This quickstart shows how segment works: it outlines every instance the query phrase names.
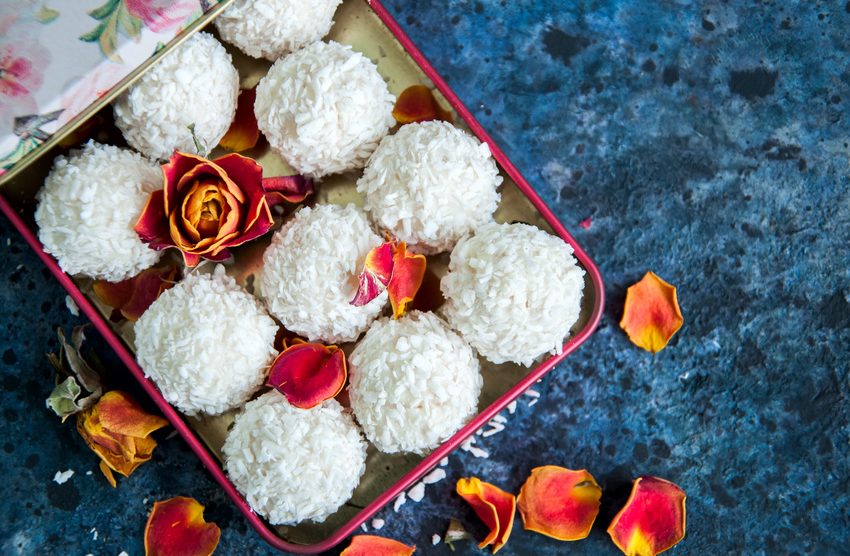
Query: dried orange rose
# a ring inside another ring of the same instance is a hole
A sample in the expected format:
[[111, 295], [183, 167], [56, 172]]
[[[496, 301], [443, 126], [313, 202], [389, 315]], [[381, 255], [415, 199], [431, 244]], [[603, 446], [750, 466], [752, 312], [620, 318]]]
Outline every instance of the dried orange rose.
[[135, 322], [154, 301], [158, 298], [161, 293], [175, 285], [180, 277], [180, 272], [177, 266], [170, 265], [165, 267], [157, 267], [146, 269], [136, 276], [120, 282], [110, 282], [103, 280], [97, 280], [93, 282], [92, 289], [99, 300], [114, 308], [110, 320], [117, 321], [123, 319]]
[[233, 152], [241, 152], [254, 147], [258, 141], [260, 135], [254, 107], [256, 92], [256, 87], [249, 89], [245, 89], [240, 92], [237, 102], [237, 106], [233, 122], [219, 143], [221, 147]]
[[599, 510], [602, 491], [591, 474], [584, 470], [576, 471], [557, 466], [549, 465], [533, 469], [531, 474], [523, 486], [518, 497], [518, 504], [525, 528], [560, 540], [570, 541], [579, 540], [587, 537]]
[[204, 507], [193, 498], [185, 497], [176, 497], [168, 500], [155, 502], [145, 527], [144, 542], [146, 556], [209, 556], [214, 553], [220, 539], [220, 528], [214, 523], [206, 523], [203, 517]]
[[164, 187], [152, 193], [134, 229], [144, 243], [157, 250], [175, 247], [182, 252], [185, 264], [191, 267], [197, 265], [202, 258], [217, 261], [231, 257], [228, 249], [264, 235], [273, 223], [262, 180], [262, 167], [252, 159], [233, 153], [211, 160], [195, 155], [175, 151], [168, 163], [163, 165]]
[[663, 280], [652, 272], [648, 272], [640, 281], [628, 288], [625, 303], [624, 312], [620, 325], [635, 345], [655, 354], [665, 347], [672, 336], [679, 330], [683, 323], [683, 318], [677, 301], [676, 288]]
[[686, 525], [685, 494], [683, 490], [673, 483], [656, 477], [640, 477], [634, 483], [631, 494], [626, 504], [615, 517], [609, 527], [608, 532], [613, 541], [622, 552], [628, 556], [654, 556], [672, 547], [684, 538]]
[[386, 289], [391, 303], [393, 314], [396, 319], [403, 315], [408, 304], [415, 298], [424, 278], [427, 264], [424, 255], [408, 253], [406, 243], [390, 240], [371, 250], [367, 255], [359, 280], [359, 286], [355, 296], [350, 303], [356, 306], [361, 306], [370, 302]]
[[400, 94], [392, 111], [393, 117], [401, 124], [434, 120], [453, 121], [451, 113], [443, 108], [435, 98], [431, 89], [423, 85], [414, 85], [407, 88]]
[[308, 409], [336, 396], [343, 389], [347, 376], [346, 358], [344, 352], [334, 345], [327, 346], [317, 343], [309, 343], [296, 339], [292, 346], [287, 347], [280, 353], [272, 364], [267, 384], [282, 393], [293, 406], [304, 409]]
[[494, 554], [507, 542], [512, 530], [516, 507], [516, 499], [514, 495], [504, 491], [493, 485], [474, 478], [460, 478], [456, 485], [456, 491], [473, 509], [478, 516], [490, 530], [489, 534], [478, 544], [480, 549], [492, 544]]
[[116, 484], [113, 471], [127, 477], [139, 466], [150, 459], [157, 443], [149, 434], [169, 424], [165, 419], [145, 412], [126, 392], [114, 390], [106, 393], [92, 406], [77, 415], [77, 430], [90, 448], [101, 458], [100, 468], [109, 483], [115, 488]]
[[340, 556], [409, 556], [415, 552], [415, 546], [409, 546], [394, 540], [382, 537], [370, 535], [357, 535], [352, 538], [349, 546], [341, 552]]

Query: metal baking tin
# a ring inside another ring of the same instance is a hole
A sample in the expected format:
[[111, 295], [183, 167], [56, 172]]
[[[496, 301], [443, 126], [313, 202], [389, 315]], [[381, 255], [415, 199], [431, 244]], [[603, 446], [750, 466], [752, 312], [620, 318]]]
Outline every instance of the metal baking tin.
[[[121, 359], [131, 373], [187, 443], [210, 473], [261, 536], [274, 548], [298, 554], [313, 554], [328, 550], [356, 531], [363, 523], [436, 466], [446, 456], [581, 345], [595, 330], [601, 317], [604, 303], [604, 288], [600, 273], [591, 259], [412, 42], [378, 0], [347, 0], [340, 7], [330, 37], [341, 42], [357, 35], [353, 48], [365, 50], [371, 58], [383, 58], [392, 47], [402, 56], [390, 61], [378, 61], [379, 71], [400, 72], [406, 76], [403, 80], [386, 75], [391, 89], [429, 80], [462, 121], [458, 122], [488, 144], [506, 179], [502, 192], [503, 200], [496, 219], [512, 220], [524, 212], [530, 216], [525, 219], [558, 235], [573, 247], [577, 260], [586, 272], [582, 315], [560, 354], [546, 359], [530, 370], [515, 366], [484, 365], [486, 394], [481, 394], [485, 406], [474, 419], [427, 456], [386, 456], [371, 449], [363, 488], [357, 504], [350, 504], [322, 525], [302, 525], [291, 527], [273, 527], [254, 513], [224, 473], [218, 457], [224, 422], [217, 422], [218, 437], [203, 420], [184, 417], [167, 402], [137, 364], [128, 346], [132, 341], [125, 331], [120, 331], [104, 317], [108, 311], [84, 293], [86, 280], [74, 279], [62, 272], [55, 260], [44, 252], [37, 238], [32, 217], [35, 195], [54, 155], [43, 158], [42, 168], [24, 172], [0, 191], [0, 208]], [[267, 66], [234, 56], [245, 85], [257, 79], [249, 74]], [[318, 199], [326, 202], [339, 202], [339, 188], [331, 183]], [[363, 33], [355, 33], [358, 28], [375, 34], [369, 45], [355, 43], [363, 40]], [[488, 389], [488, 374], [509, 377]], [[391, 462], [396, 465], [395, 474], [384, 472]], [[259, 158], [266, 168], [268, 153]], [[380, 482], [387, 477], [392, 481], [386, 486]]]

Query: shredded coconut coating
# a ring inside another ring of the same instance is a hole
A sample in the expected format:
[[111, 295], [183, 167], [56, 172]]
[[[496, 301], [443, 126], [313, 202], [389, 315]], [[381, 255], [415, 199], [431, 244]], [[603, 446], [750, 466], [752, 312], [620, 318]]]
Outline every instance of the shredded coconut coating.
[[288, 330], [307, 337], [311, 341], [336, 343], [354, 341], [380, 313], [388, 298], [385, 291], [366, 305], [359, 307], [350, 304], [357, 291], [358, 279], [368, 252], [382, 243], [381, 238], [373, 232], [364, 213], [352, 204], [343, 207], [335, 205], [320, 205], [302, 208], [275, 234], [265, 253], [258, 283], [260, 292], [270, 311]]
[[213, 21], [221, 37], [250, 56], [274, 61], [286, 54], [321, 39], [328, 33], [333, 23], [333, 16], [341, 0], [312, 0], [308, 1], [292, 0], [236, 0], [220, 15]]
[[395, 134], [384, 138], [370, 159], [362, 177], [357, 181], [357, 190], [365, 196], [365, 208], [374, 222], [381, 228], [389, 231], [396, 237], [407, 242], [415, 251], [431, 254], [451, 249], [460, 237], [473, 232], [482, 225], [492, 221], [500, 199], [497, 189], [502, 180], [487, 144], [446, 122], [432, 121], [423, 123], [403, 125]]
[[239, 89], [239, 76], [231, 61], [231, 57], [217, 40], [207, 33], [201, 32], [192, 36], [141, 76], [139, 80], [113, 103], [115, 123], [131, 146], [154, 159], [166, 159], [176, 150], [198, 154], [189, 126], [194, 125], [195, 136], [204, 148], [212, 150], [227, 131], [234, 117]]
[[145, 374], [154, 381], [167, 401], [189, 416], [200, 412], [215, 415], [243, 404], [264, 382], [269, 366], [277, 352], [273, 346], [278, 327], [255, 298], [239, 287], [233, 279], [225, 275], [223, 266], [218, 265], [213, 274], [190, 274], [174, 287], [163, 292], [135, 324], [137, 359]]
[[387, 318], [376, 321], [351, 353], [349, 394], [352, 408], [367, 437], [380, 451], [388, 453], [405, 452], [424, 453], [436, 447], [462, 427], [476, 412], [482, 381], [478, 359], [469, 345], [434, 314], [415, 311], [397, 320]]
[[576, 264], [572, 247], [561, 239], [527, 224], [491, 224], [480, 227], [475, 235], [460, 240], [451, 254], [448, 274], [441, 280], [441, 288], [446, 300], [442, 310], [449, 323], [484, 357], [497, 364], [509, 361], [529, 366], [544, 353], [561, 353], [564, 340], [580, 316], [584, 271]]
[[38, 195], [38, 206], [35, 212], [39, 238], [46, 252], [56, 257], [63, 271], [72, 275], [79, 274], [115, 282], [129, 278], [156, 263], [162, 254], [151, 249], [141, 241], [133, 228], [147, 201], [150, 192], [163, 186], [160, 168], [133, 151], [89, 141], [81, 150], [74, 151], [68, 156], [59, 156]]
[[365, 469], [366, 444], [351, 417], [336, 400], [328, 400], [319, 406], [306, 410], [291, 406], [282, 395], [275, 391], [270, 391], [247, 404], [229, 432], [223, 447], [226, 471], [236, 487], [244, 495], [252, 509], [276, 525], [292, 525], [307, 520], [322, 522], [350, 498]]
[[275, 151], [300, 173], [316, 177], [362, 168], [381, 140], [395, 123], [392, 112], [395, 99], [372, 61], [350, 47], [332, 41], [316, 42], [277, 61], [257, 86], [255, 112], [259, 127]]

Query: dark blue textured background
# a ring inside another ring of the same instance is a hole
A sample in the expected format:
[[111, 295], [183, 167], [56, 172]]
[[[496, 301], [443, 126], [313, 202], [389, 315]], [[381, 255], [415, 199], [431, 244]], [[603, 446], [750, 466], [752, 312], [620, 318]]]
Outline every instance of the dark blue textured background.
[[[448, 479], [427, 488], [425, 500], [382, 512], [384, 534], [419, 546], [419, 554], [449, 554], [445, 546], [431, 547], [431, 535], [443, 532], [450, 516], [474, 525], [474, 517], [452, 493], [456, 478], [474, 474], [516, 492], [531, 467], [549, 463], [591, 470], [605, 490], [602, 511], [588, 540], [566, 545], [522, 530], [520, 521], [502, 554], [616, 554], [604, 530], [638, 474], [655, 474], [677, 482], [688, 492], [688, 537], [670, 554], [847, 554], [850, 541], [848, 450], [848, 358], [850, 342], [850, 179], [850, 2], [666, 2], [521, 0], [483, 2], [423, 0], [388, 5], [418, 45], [597, 262], [606, 280], [609, 304], [599, 332], [540, 385], [541, 400], [532, 408], [524, 396], [504, 432], [478, 441], [491, 455], [486, 460], [462, 451], [451, 456]], [[43, 352], [56, 349], [54, 329], [80, 323], [64, 308], [64, 294], [5, 221], [0, 222], [0, 306], [2, 370], [0, 545], [2, 554], [142, 554], [142, 531], [152, 500], [187, 494], [207, 505], [207, 517], [223, 527], [219, 554], [266, 553], [268, 549], [227, 501], [179, 438], [164, 439], [151, 462], [113, 491], [100, 476], [95, 459], [69, 423], [62, 426], [42, 405], [52, 380]], [[667, 349], [654, 357], [632, 346], [618, 327], [625, 288], [650, 268], [677, 286], [686, 324]], [[51, 481], [55, 472], [71, 468], [77, 473], [62, 486]], [[458, 548], [459, 555], [478, 551], [470, 544]], [[589, 216], [593, 224], [586, 231], [576, 225]]]

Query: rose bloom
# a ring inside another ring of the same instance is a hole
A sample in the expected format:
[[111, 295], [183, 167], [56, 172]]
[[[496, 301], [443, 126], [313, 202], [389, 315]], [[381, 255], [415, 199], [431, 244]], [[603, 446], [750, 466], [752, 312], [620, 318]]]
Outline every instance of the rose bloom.
[[229, 154], [211, 161], [196, 155], [175, 151], [168, 163], [163, 165], [164, 187], [152, 193], [135, 229], [141, 239], [153, 249], [178, 248], [183, 254], [185, 264], [191, 267], [197, 265], [202, 258], [217, 261], [226, 260], [231, 255], [228, 249], [259, 237], [269, 230], [273, 222], [270, 208], [265, 196], [262, 179], [262, 167], [252, 159], [236, 154]]

